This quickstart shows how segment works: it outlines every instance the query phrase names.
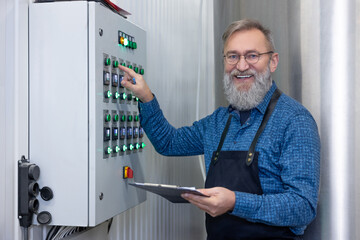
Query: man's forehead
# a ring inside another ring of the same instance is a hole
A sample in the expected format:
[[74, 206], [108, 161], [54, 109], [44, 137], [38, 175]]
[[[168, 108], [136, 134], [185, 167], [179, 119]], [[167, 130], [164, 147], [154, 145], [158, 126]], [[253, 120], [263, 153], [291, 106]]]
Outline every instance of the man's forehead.
[[248, 30], [244, 30], [235, 32], [231, 34], [228, 39], [224, 46], [224, 52], [230, 51], [234, 51], [238, 53], [239, 53], [240, 48], [243, 55], [246, 52], [254, 51], [256, 52], [260, 50], [266, 50], [267, 44], [266, 38], [265, 36], [260, 30], [256, 29], [252, 29]]

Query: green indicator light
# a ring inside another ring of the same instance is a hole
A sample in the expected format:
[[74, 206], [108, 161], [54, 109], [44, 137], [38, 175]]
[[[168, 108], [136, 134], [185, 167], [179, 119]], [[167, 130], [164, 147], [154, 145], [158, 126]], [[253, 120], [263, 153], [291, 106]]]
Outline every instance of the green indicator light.
[[105, 61], [105, 65], [108, 66], [111, 64], [111, 59], [110, 58], [106, 58]]
[[127, 96], [126, 93], [121, 93], [121, 99], [126, 100]]
[[119, 119], [119, 115], [116, 114], [114, 117], [114, 121], [117, 122]]
[[128, 116], [128, 121], [131, 122], [133, 118], [133, 116], [131, 115]]
[[119, 63], [116, 59], [113, 63], [113, 67], [116, 67], [114, 68], [118, 67]]
[[136, 49], [137, 47], [137, 43], [135, 42], [133, 42], [133, 49]]
[[107, 122], [109, 122], [111, 119], [111, 115], [109, 114], [107, 114], [105, 120]]
[[133, 42], [131, 41], [129, 41], [129, 48], [133, 48]]
[[141, 143], [141, 148], [145, 148], [146, 144], [145, 146], [145, 143]]
[[139, 122], [139, 117], [140, 116], [136, 115], [134, 120], [137, 122], [138, 120]]
[[127, 150], [127, 146], [125, 145], [122, 146], [122, 151], [125, 152]]
[[138, 149], [140, 148], [140, 144], [138, 143], [136, 143], [135, 148]]
[[143, 75], [144, 75], [144, 69], [140, 69], [140, 74]]
[[129, 145], [129, 150], [132, 151], [134, 149], [134, 145], [132, 144]]
[[111, 154], [112, 153], [112, 149], [109, 147], [108, 146], [105, 152], [108, 154]]
[[121, 116], [121, 121], [124, 122], [126, 120], [126, 116], [124, 115]]
[[137, 74], [139, 70], [138, 67], [134, 67], [134, 70]]
[[129, 44], [129, 40], [126, 38], [124, 38], [124, 46], [126, 46], [126, 48]]
[[120, 65], [125, 66], [126, 66], [126, 63], [124, 62]]
[[139, 99], [138, 97], [137, 97], [135, 97], [135, 101], [137, 101], [138, 103]]
[[117, 154], [120, 150], [120, 148], [117, 144], [114, 148], [114, 150]]
[[111, 98], [112, 94], [110, 91], [107, 91], [105, 94], [106, 99], [107, 98]]
[[114, 99], [118, 99], [120, 96], [121, 95], [117, 92], [115, 92], [114, 97]]
[[133, 66], [131, 65], [129, 65], [128, 68], [133, 69]]

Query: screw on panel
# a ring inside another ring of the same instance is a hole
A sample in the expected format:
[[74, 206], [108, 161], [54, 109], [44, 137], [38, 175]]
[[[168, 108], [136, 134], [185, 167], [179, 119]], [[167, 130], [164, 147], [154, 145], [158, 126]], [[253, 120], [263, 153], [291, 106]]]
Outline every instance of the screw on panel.
[[103, 29], [99, 28], [99, 35], [102, 36], [103, 34]]

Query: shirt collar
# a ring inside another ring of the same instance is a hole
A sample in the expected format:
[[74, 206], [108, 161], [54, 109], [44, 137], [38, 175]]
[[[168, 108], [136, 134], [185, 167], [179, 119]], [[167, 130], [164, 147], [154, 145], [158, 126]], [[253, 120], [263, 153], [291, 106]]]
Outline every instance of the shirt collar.
[[[273, 94], [277, 87], [274, 81], [273, 80], [271, 88], [269, 90], [262, 101], [259, 105], [255, 107], [260, 112], [263, 114], [265, 114], [265, 112]], [[238, 111], [230, 105], [229, 105], [228, 109], [229, 113], [233, 112], [234, 111], [239, 115]]]

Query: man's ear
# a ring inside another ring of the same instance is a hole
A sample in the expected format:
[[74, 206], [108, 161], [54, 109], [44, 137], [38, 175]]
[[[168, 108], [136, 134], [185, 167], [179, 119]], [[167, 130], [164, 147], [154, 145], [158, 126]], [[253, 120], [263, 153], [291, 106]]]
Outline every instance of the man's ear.
[[274, 72], [277, 68], [279, 60], [279, 55], [278, 53], [274, 53], [271, 55], [270, 64], [270, 72]]

